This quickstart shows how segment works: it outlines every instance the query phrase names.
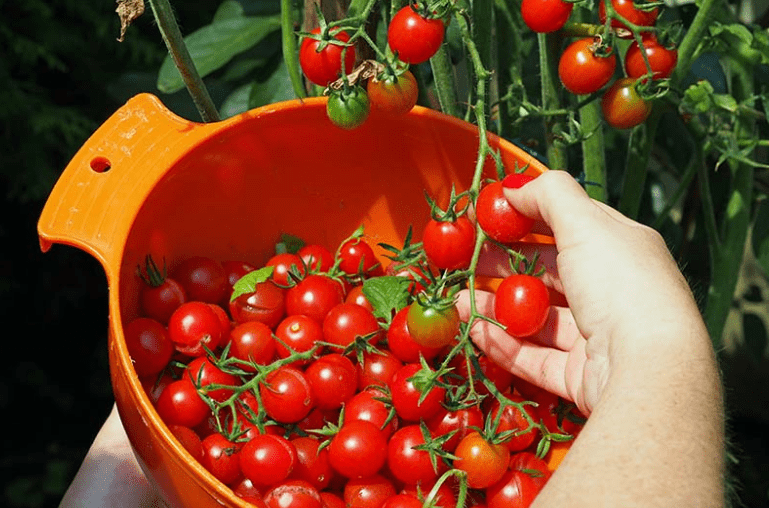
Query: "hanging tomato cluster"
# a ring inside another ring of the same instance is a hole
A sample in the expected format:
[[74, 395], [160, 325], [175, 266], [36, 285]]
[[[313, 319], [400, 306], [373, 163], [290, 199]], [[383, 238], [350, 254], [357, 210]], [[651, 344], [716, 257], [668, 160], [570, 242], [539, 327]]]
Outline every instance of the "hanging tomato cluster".
[[[388, 26], [387, 37], [389, 53], [381, 56], [381, 61], [365, 61], [355, 70], [356, 51], [349, 35], [343, 30], [331, 27], [321, 18], [321, 26], [303, 37], [299, 53], [299, 62], [306, 79], [317, 86], [327, 87], [329, 98], [327, 110], [329, 119], [337, 126], [347, 129], [356, 128], [364, 123], [372, 110], [382, 114], [394, 116], [403, 115], [412, 109], [418, 99], [418, 87], [415, 77], [408, 69], [409, 65], [420, 64], [428, 60], [437, 52], [444, 40], [445, 28], [444, 22], [436, 13], [416, 4], [402, 7], [392, 18]], [[360, 84], [366, 80], [366, 88]]]
[[[644, 97], [644, 91], [638, 88], [644, 86], [650, 76], [652, 80], [661, 80], [670, 77], [677, 63], [677, 50], [673, 46], [659, 43], [655, 30], [659, 9], [656, 3], [627, 0], [599, 0], [597, 18], [604, 27], [600, 35], [580, 38], [568, 44], [561, 55], [558, 67], [559, 78], [565, 89], [576, 95], [588, 95], [598, 92], [607, 85], [612, 84], [602, 94], [601, 106], [606, 122], [613, 127], [620, 129], [633, 127], [643, 122], [651, 112], [651, 101]], [[535, 32], [548, 33], [563, 29], [571, 15], [574, 4], [563, 0], [523, 0], [521, 7], [522, 16], [527, 25]], [[624, 54], [624, 76], [611, 83], [614, 78], [618, 60], [615, 39], [634, 39]], [[611, 10], [607, 15], [607, 4]]]
[[[370, 508], [482, 506], [492, 508], [529, 505], [548, 479], [584, 422], [574, 405], [517, 378], [475, 348], [460, 318], [454, 295], [468, 284], [478, 231], [467, 215], [467, 194], [452, 194], [445, 211], [428, 198], [432, 213], [418, 243], [408, 234], [401, 248], [380, 244], [390, 261], [382, 264], [361, 227], [332, 250], [295, 239], [260, 266], [247, 260], [221, 262], [202, 255], [173, 261], [169, 272], [149, 255], [138, 271], [143, 282], [139, 295], [140, 316], [126, 323], [123, 334], [136, 371], [163, 422], [192, 457], [240, 497], [262, 508]], [[536, 272], [528, 268], [502, 280], [496, 293], [495, 316], [510, 334], [524, 338], [540, 331], [551, 307], [547, 290]], [[518, 187], [532, 178], [514, 173], [504, 180], [485, 183], [475, 211], [480, 227], [498, 247], [518, 241], [530, 231], [532, 224], [512, 208], [500, 207], [501, 186]], [[536, 267], [511, 250], [511, 265]]]

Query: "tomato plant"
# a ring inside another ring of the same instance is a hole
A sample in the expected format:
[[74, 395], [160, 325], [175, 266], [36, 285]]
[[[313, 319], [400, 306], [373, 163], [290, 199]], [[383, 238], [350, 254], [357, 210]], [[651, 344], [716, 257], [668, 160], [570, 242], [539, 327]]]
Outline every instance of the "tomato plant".
[[411, 64], [417, 64], [427, 61], [437, 52], [443, 42], [445, 30], [442, 20], [426, 16], [420, 10], [418, 5], [413, 6], [409, 5], [401, 8], [393, 17], [388, 27], [387, 38], [389, 46], [401, 61]]
[[332, 35], [330, 30], [321, 34], [321, 28], [315, 28], [302, 40], [299, 50], [299, 62], [303, 72], [309, 81], [317, 85], [324, 87], [341, 77], [343, 64], [345, 73], [349, 73], [352, 69], [356, 59], [355, 46], [346, 44], [350, 39], [349, 35], [341, 30]]
[[604, 94], [601, 100], [601, 108], [605, 121], [611, 126], [617, 129], [629, 129], [642, 123], [651, 115], [652, 104], [641, 96], [637, 88], [638, 82], [635, 78], [621, 78], [616, 81]]

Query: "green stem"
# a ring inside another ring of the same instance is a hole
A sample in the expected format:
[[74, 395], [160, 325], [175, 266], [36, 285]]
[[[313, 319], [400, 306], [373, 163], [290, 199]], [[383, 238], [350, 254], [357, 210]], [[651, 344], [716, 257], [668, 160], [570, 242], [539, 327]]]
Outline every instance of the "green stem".
[[212, 122], [219, 121], [220, 117], [207, 89], [201, 78], [185, 44], [180, 30], [168, 0], [150, 0], [150, 5], [159, 30], [171, 57], [180, 73], [187, 89], [201, 117], [204, 122]]
[[653, 145], [656, 132], [662, 113], [662, 108], [654, 107], [650, 116], [645, 123], [632, 129], [628, 143], [627, 158], [622, 192], [618, 206], [620, 212], [633, 219], [637, 219], [645, 187], [645, 183], [648, 170], [648, 159]]
[[447, 45], [443, 44], [435, 55], [429, 60], [433, 75], [434, 85], [442, 112], [455, 117], [459, 116], [458, 100], [453, 75], [453, 70]]
[[307, 96], [304, 86], [298, 58], [297, 45], [297, 38], [294, 32], [293, 5], [292, 0], [281, 0], [281, 18], [282, 46], [283, 58], [289, 75], [293, 90], [298, 98], [303, 98]]
[[[521, 50], [522, 44], [519, 27], [515, 20], [513, 13], [506, 2], [502, 0], [495, 0], [496, 11], [497, 61], [497, 83], [499, 95], [504, 97], [509, 95], [512, 88], [516, 87], [519, 91], [524, 89], [521, 76], [522, 60]], [[513, 122], [512, 111], [517, 111], [521, 104], [520, 100], [514, 102], [510, 99], [499, 99], [499, 118], [497, 132], [500, 136], [513, 136], [510, 128]]]
[[[732, 184], [720, 230], [722, 241], [718, 249], [712, 247], [711, 280], [704, 315], [705, 321], [716, 349], [720, 347], [724, 326], [731, 307], [741, 266], [750, 223], [753, 198], [754, 170], [750, 164], [734, 162], [730, 164], [732, 172]], [[738, 101], [749, 100], [754, 95], [753, 78], [754, 67], [749, 61], [739, 58], [733, 58], [731, 70], [734, 76], [733, 95]], [[751, 116], [741, 115], [734, 126], [737, 139], [755, 138], [755, 121]]]
[[698, 167], [703, 163], [701, 156], [690, 162], [683, 175], [677, 187], [656, 219], [652, 226], [653, 229], [659, 230], [662, 226], [668, 215], [672, 209], [678, 202], [689, 187], [697, 171]]
[[689, 71], [694, 58], [695, 52], [702, 40], [703, 33], [708, 27], [710, 23], [710, 18], [713, 10], [717, 5], [717, 0], [702, 0], [699, 4], [698, 10], [678, 48], [678, 60], [671, 81], [676, 84], [679, 84]]
[[[542, 108], [546, 110], [560, 110], [559, 97], [560, 84], [558, 83], [557, 62], [558, 53], [557, 48], [559, 40], [555, 34], [537, 34], [539, 52], [541, 80]], [[569, 166], [565, 149], [555, 143], [553, 133], [560, 120], [555, 117], [545, 117], [546, 155], [550, 169], [565, 169]]]
[[586, 184], [585, 188], [589, 196], [601, 202], [606, 202], [607, 198], [606, 172], [604, 138], [601, 121], [600, 104], [597, 100], [584, 105], [579, 111], [580, 121], [584, 132], [592, 133], [582, 141], [583, 169]]

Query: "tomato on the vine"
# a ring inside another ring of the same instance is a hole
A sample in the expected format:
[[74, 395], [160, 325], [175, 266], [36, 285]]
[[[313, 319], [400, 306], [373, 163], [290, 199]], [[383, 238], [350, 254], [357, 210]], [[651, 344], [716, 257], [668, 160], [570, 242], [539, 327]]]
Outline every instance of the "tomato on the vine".
[[344, 348], [352, 344], [359, 337], [364, 337], [372, 344], [377, 342], [380, 334], [380, 326], [374, 314], [366, 308], [356, 304], [343, 302], [331, 308], [324, 318], [322, 325], [324, 340], [329, 343], [338, 345]]
[[625, 69], [628, 77], [635, 78], [639, 78], [649, 73], [643, 58], [643, 53], [645, 53], [652, 73], [652, 79], [664, 79], [670, 77], [677, 63], [677, 50], [673, 47], [667, 47], [659, 43], [654, 34], [642, 34], [642, 42], [644, 46], [644, 51], [642, 52], [640, 46], [637, 41], [633, 41], [629, 47], [625, 55]]
[[428, 258], [437, 268], [449, 270], [466, 269], [470, 264], [475, 246], [476, 233], [475, 226], [465, 215], [452, 220], [441, 220], [431, 219], [425, 227], [422, 239], [424, 251]]
[[372, 110], [393, 116], [405, 115], [416, 105], [418, 97], [418, 86], [414, 76], [410, 71], [406, 70], [398, 75], [387, 74], [369, 79], [367, 86], [367, 90]]
[[344, 301], [344, 290], [340, 282], [328, 276], [320, 274], [313, 274], [307, 276], [286, 292], [286, 314], [291, 315], [302, 314], [314, 319], [319, 323], [322, 323], [327, 313], [335, 306]]
[[365, 89], [358, 85], [353, 85], [347, 89], [339, 90], [331, 90], [326, 107], [327, 116], [334, 125], [347, 130], [354, 129], [362, 125], [368, 118], [370, 111], [370, 102]]
[[239, 481], [242, 477], [238, 454], [243, 444], [228, 440], [226, 437], [219, 433], [213, 433], [203, 439], [201, 443], [203, 451], [203, 453], [200, 463], [216, 478], [226, 485], [232, 485]]
[[287, 286], [290, 282], [290, 274], [295, 270], [300, 276], [304, 276], [304, 266], [300, 257], [293, 253], [285, 252], [272, 256], [264, 265], [274, 267], [271, 277], [272, 281], [279, 286]]
[[388, 42], [390, 47], [400, 60], [409, 64], [417, 64], [427, 61], [437, 52], [443, 42], [445, 30], [444, 22], [440, 19], [422, 16], [418, 5], [407, 5], [399, 10], [393, 17], [388, 28]]
[[477, 432], [472, 432], [463, 438], [457, 446], [453, 454], [458, 458], [453, 461], [453, 466], [467, 474], [467, 480], [469, 488], [480, 489], [487, 488], [499, 481], [507, 470], [510, 454], [509, 449], [503, 444], [493, 443]]
[[436, 357], [441, 351], [443, 346], [435, 347], [429, 347], [418, 343], [411, 334], [408, 325], [408, 319], [409, 307], [407, 306], [398, 311], [393, 318], [386, 333], [389, 349], [400, 360], [407, 363], [419, 362], [420, 355], [428, 360]]
[[[422, 369], [421, 364], [417, 363], [403, 365], [392, 378], [389, 386], [391, 394], [392, 407], [403, 420], [414, 422], [424, 419], [429, 419], [440, 411], [446, 392], [445, 388], [436, 384], [427, 389], [421, 387], [414, 383], [412, 377]], [[426, 390], [426, 394], [422, 392]]]
[[409, 334], [417, 344], [430, 348], [439, 348], [450, 344], [454, 342], [459, 331], [460, 321], [458, 309], [455, 304], [436, 304], [424, 303], [416, 300], [409, 305], [406, 317]]
[[340, 259], [339, 268], [344, 272], [350, 275], [378, 276], [383, 274], [383, 269], [370, 244], [360, 237], [354, 237], [347, 240], [340, 246], [338, 255]]
[[181, 284], [176, 280], [166, 275], [165, 268], [158, 268], [151, 256], [147, 256], [144, 270], [139, 269], [139, 274], [144, 284], [139, 293], [139, 304], [144, 317], [152, 318], [165, 326], [174, 310], [187, 300], [187, 296]]
[[568, 20], [573, 10], [574, 3], [561, 0], [522, 0], [521, 5], [521, 12], [523, 19], [526, 24], [532, 31], [540, 33], [550, 33], [561, 29]]
[[559, 60], [558, 73], [563, 86], [570, 92], [577, 95], [590, 94], [600, 89], [610, 81], [614, 74], [617, 60], [613, 52], [607, 56], [597, 54], [597, 42], [595, 38], [588, 37], [572, 42], [562, 53]]
[[302, 246], [297, 252], [297, 255], [301, 258], [304, 264], [308, 267], [310, 271], [317, 272], [326, 272], [331, 268], [334, 263], [334, 255], [324, 246], [317, 244], [310, 244]]
[[313, 392], [303, 372], [295, 367], [287, 366], [282, 366], [271, 372], [266, 377], [264, 383], [260, 385], [260, 392], [263, 408], [269, 417], [280, 423], [296, 423], [304, 418], [314, 406]]
[[[611, 0], [612, 7], [616, 13], [623, 17], [631, 23], [641, 26], [653, 26], [656, 22], [659, 11], [658, 7], [654, 6], [650, 8], [643, 7], [645, 3], [653, 4], [644, 0]], [[632, 36], [625, 24], [617, 19], [612, 19], [611, 26], [616, 29], [621, 29], [625, 32], [618, 34], [622, 37], [628, 38]], [[599, 0], [598, 5], [598, 16], [601, 24], [606, 23], [606, 7], [604, 2], [609, 0]]]
[[[344, 70], [346, 74], [352, 71], [356, 58], [354, 46], [343, 45], [350, 40], [350, 36], [341, 30], [332, 36], [321, 37], [321, 28], [315, 28], [310, 33], [320, 38], [305, 37], [300, 44], [299, 55], [300, 66], [307, 79], [316, 84], [324, 87], [341, 77], [342, 71], [342, 60], [344, 57]], [[333, 40], [338, 42], [331, 42]]]
[[291, 439], [291, 442], [295, 447], [297, 454], [297, 463], [290, 474], [289, 478], [306, 481], [319, 490], [326, 488], [330, 483], [334, 475], [328, 457], [328, 450], [325, 448], [321, 448], [321, 443], [318, 439], [308, 436], [301, 436]]
[[[272, 361], [276, 351], [276, 343], [272, 336], [272, 330], [264, 323], [257, 321], [246, 321], [235, 326], [230, 332], [229, 340], [231, 357], [261, 365], [265, 365]], [[250, 365], [244, 365], [242, 363], [239, 367], [250, 372], [255, 372], [256, 368]]]
[[357, 385], [356, 381], [357, 377], [356, 369], [352, 362], [346, 357], [336, 353], [331, 353], [322, 356], [312, 362], [305, 370], [305, 376], [311, 388], [316, 407], [323, 410], [339, 408], [356, 393]]
[[528, 508], [533, 502], [540, 490], [533, 478], [524, 471], [516, 470], [508, 470], [498, 482], [486, 489], [486, 503], [488, 508]]
[[550, 312], [550, 301], [548, 289], [542, 280], [534, 275], [522, 274], [514, 274], [505, 278], [500, 284], [495, 294], [494, 303], [495, 319], [506, 328], [507, 333], [515, 337], [530, 337], [542, 329]]
[[248, 321], [259, 321], [273, 328], [282, 320], [286, 312], [286, 290], [275, 285], [270, 279], [256, 284], [252, 292], [239, 295], [229, 303], [230, 314], [234, 322], [241, 323]]
[[443, 448], [450, 452], [454, 451], [461, 440], [472, 432], [474, 432], [473, 428], [482, 428], [484, 423], [484, 414], [478, 406], [468, 406], [470, 407], [452, 410], [443, 409], [427, 421], [427, 425], [432, 435], [436, 437], [443, 436], [454, 432], [449, 439], [443, 443]]
[[[504, 181], [505, 183], [497, 181], [486, 184], [480, 191], [476, 203], [476, 219], [485, 233], [493, 240], [506, 245], [518, 241], [531, 231], [534, 221], [517, 211], [509, 202], [503, 193], [503, 189], [509, 180], [509, 175]], [[532, 179], [525, 175], [519, 175], [520, 180]]]
[[642, 98], [637, 89], [638, 80], [634, 78], [621, 78], [614, 82], [604, 94], [601, 101], [601, 107], [605, 121], [611, 126], [617, 129], [629, 129], [642, 123], [651, 115], [652, 106], [651, 102]]
[[388, 467], [391, 473], [399, 480], [408, 485], [413, 485], [417, 484], [426, 485], [434, 481], [446, 468], [446, 464], [439, 458], [434, 466], [431, 460], [429, 451], [415, 448], [426, 443], [419, 424], [411, 424], [400, 429], [391, 436], [386, 446]]
[[201, 398], [189, 377], [183, 377], [180, 379], [172, 382], [165, 387], [159, 396], [156, 405], [157, 412], [166, 425], [178, 425], [193, 428], [201, 424], [211, 412], [207, 403]]
[[205, 354], [204, 346], [214, 351], [230, 329], [223, 330], [221, 321], [213, 305], [198, 301], [191, 301], [183, 304], [170, 316], [168, 327], [168, 335], [178, 351], [191, 356], [201, 356]]

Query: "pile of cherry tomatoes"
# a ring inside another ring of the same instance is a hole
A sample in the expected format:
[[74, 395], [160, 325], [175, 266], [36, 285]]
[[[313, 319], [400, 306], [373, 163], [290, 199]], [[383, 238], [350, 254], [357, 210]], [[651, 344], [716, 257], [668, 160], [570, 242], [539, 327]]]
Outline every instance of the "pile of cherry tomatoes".
[[[124, 335], [135, 369], [161, 419], [190, 455], [236, 494], [257, 506], [276, 508], [379, 508], [480, 506], [504, 508], [528, 506], [546, 482], [585, 421], [573, 405], [514, 376], [476, 349], [454, 303], [457, 290], [466, 287], [478, 231], [453, 193], [448, 210], [433, 209], [420, 241], [415, 243], [410, 232], [401, 247], [382, 245], [389, 261], [380, 262], [362, 228], [354, 232], [333, 251], [317, 244], [279, 243], [297, 247], [281, 250], [259, 267], [246, 260], [221, 262], [201, 255], [172, 261], [168, 269], [149, 255], [137, 271], [143, 281], [139, 297], [140, 316], [124, 324]], [[524, 337], [542, 328], [550, 306], [547, 290], [535, 272], [523, 271], [501, 280], [496, 295], [496, 319], [513, 335]], [[501, 197], [502, 182], [487, 182], [476, 202], [476, 216], [482, 231], [501, 247], [517, 241], [531, 229], [531, 221], [520, 215]], [[504, 186], [519, 186], [531, 178], [513, 173], [504, 180]]]
[[[406, 113], [416, 104], [418, 93], [417, 83], [407, 67], [425, 62], [435, 55], [443, 42], [447, 19], [452, 9], [451, 2], [438, 0], [424, 4], [413, 3], [402, 8], [392, 17], [387, 31], [388, 53], [380, 62], [364, 61], [371, 69], [361, 73], [354, 70], [356, 59], [355, 47], [346, 31], [328, 26], [325, 22], [302, 39], [299, 60], [305, 76], [312, 83], [329, 88], [328, 116], [334, 124], [347, 129], [358, 127], [366, 121], [372, 109], [396, 116]], [[658, 82], [671, 76], [677, 62], [677, 49], [663, 37], [658, 37], [659, 30], [655, 27], [659, 13], [658, 3], [627, 0], [610, 0], [611, 8], [607, 14], [607, 0], [599, 0], [596, 19], [602, 27], [596, 36], [581, 36], [567, 44], [560, 57], [558, 71], [561, 82], [566, 90], [579, 96], [601, 92], [601, 105], [606, 123], [618, 129], [631, 128], [643, 122], [651, 113], [651, 99], [657, 91], [650, 91], [649, 79]], [[523, 0], [521, 4], [522, 19], [531, 30], [538, 33], [550, 33], [564, 29], [572, 14], [575, 2], [567, 0]], [[618, 57], [616, 39], [633, 40], [624, 53], [624, 76], [615, 80]], [[572, 32], [565, 30], [566, 37], [575, 37]], [[359, 84], [366, 81], [366, 89]]]

